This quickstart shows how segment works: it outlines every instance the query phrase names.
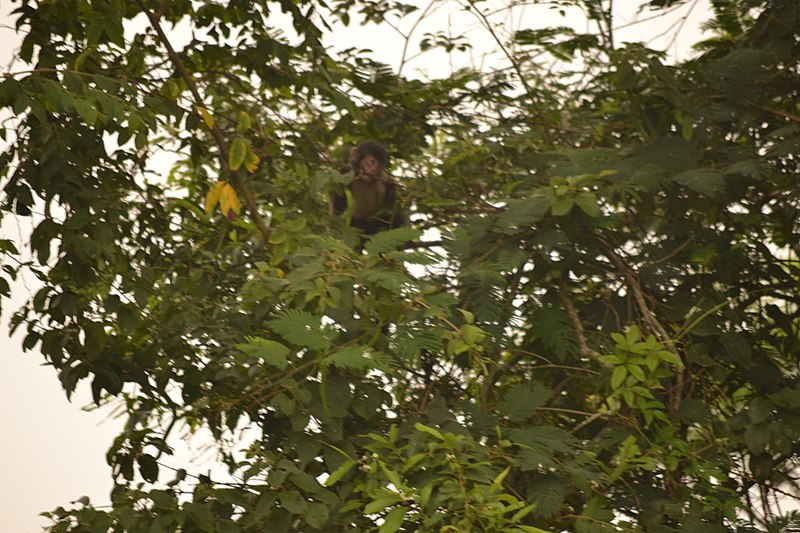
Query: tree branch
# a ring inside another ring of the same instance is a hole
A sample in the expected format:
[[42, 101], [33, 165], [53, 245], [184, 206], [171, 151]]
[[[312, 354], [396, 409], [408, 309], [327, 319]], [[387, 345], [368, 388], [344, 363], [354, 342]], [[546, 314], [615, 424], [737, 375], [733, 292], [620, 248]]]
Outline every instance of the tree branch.
[[[633, 270], [611, 246], [604, 242], [608, 254], [610, 259], [625, 278], [627, 286], [631, 289], [636, 304], [644, 320], [650, 328], [660, 339], [667, 349], [671, 352], [681, 361], [683, 360], [674, 342], [664, 327], [658, 320], [653, 312], [647, 304], [642, 288]], [[677, 381], [671, 403], [671, 408], [676, 411], [680, 406], [685, 383], [685, 378], [683, 370], [679, 369], [676, 375]]]
[[[221, 169], [228, 174], [229, 179], [242, 194], [255, 224], [263, 236], [264, 240], [268, 240], [270, 231], [259, 211], [254, 195], [249, 187], [239, 174], [228, 169], [228, 157], [230, 147], [221, 129], [215, 125], [209, 125], [209, 129], [219, 150]], [[196, 84], [181, 59], [172, 46], [159, 22], [160, 14], [166, 11], [168, 4], [168, 0], [164, 1], [159, 8], [159, 13], [155, 14], [149, 11], [142, 0], [137, 0], [140, 9], [145, 13], [163, 45], [166, 49], [168, 56], [181, 78], [186, 84], [191, 94], [196, 108], [206, 108]]]
[[579, 356], [589, 358], [595, 360], [604, 366], [610, 366], [599, 360], [601, 354], [590, 347], [587, 342], [584, 329], [576, 308], [569, 297], [566, 283], [568, 275], [568, 269], [564, 269], [561, 275], [559, 285], [558, 296], [561, 303], [569, 318], [578, 343], [578, 352]]

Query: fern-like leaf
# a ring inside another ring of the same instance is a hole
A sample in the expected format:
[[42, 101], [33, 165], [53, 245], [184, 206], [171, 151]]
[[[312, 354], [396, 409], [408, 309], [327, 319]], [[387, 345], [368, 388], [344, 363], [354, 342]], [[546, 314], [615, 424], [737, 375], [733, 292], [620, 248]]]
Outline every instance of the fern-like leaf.
[[330, 347], [334, 331], [322, 327], [321, 318], [304, 311], [295, 309], [290, 309], [283, 312], [276, 318], [268, 322], [269, 327], [289, 342], [296, 345], [324, 351]]
[[327, 365], [331, 364], [339, 368], [344, 369], [365, 371], [370, 370], [380, 370], [385, 371], [389, 370], [389, 358], [384, 354], [373, 351], [367, 347], [362, 345], [349, 345], [341, 348], [334, 353], [323, 360], [323, 364]]
[[377, 233], [365, 243], [365, 250], [370, 254], [380, 254], [396, 250], [401, 245], [411, 240], [419, 238], [422, 234], [422, 231], [411, 227], [401, 227]]
[[406, 275], [400, 272], [387, 269], [373, 269], [364, 271], [359, 274], [358, 279], [368, 285], [374, 285], [385, 289], [393, 293], [398, 294], [402, 293], [403, 289], [413, 284], [412, 280]]
[[539, 221], [548, 212], [550, 205], [550, 201], [546, 196], [535, 195], [528, 198], [510, 200], [507, 205], [505, 210], [498, 216], [495, 222], [495, 231], [508, 235], [512, 235], [529, 228], [535, 223]]
[[528, 501], [537, 503], [533, 514], [543, 519], [548, 519], [554, 517], [560, 510], [569, 491], [569, 487], [561, 480], [552, 476], [536, 476], [532, 481], [528, 487], [526, 495]]
[[707, 197], [713, 197], [724, 190], [724, 179], [722, 175], [716, 172], [704, 169], [695, 169], [680, 173], [674, 177], [674, 180], [697, 192]]
[[532, 382], [530, 383], [518, 384], [512, 387], [507, 391], [499, 405], [499, 413], [503, 415], [513, 422], [518, 422], [523, 421], [531, 417], [536, 409], [544, 405], [552, 397], [552, 390], [538, 382]]

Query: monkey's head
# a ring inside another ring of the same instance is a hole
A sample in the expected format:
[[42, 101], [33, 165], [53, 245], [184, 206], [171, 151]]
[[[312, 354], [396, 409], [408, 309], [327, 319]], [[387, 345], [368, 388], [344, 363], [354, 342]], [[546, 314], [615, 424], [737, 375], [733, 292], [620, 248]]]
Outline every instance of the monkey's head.
[[368, 140], [361, 143], [351, 151], [351, 167], [354, 173], [363, 177], [372, 178], [377, 178], [383, 174], [389, 162], [389, 154], [386, 148], [381, 142], [374, 140]]

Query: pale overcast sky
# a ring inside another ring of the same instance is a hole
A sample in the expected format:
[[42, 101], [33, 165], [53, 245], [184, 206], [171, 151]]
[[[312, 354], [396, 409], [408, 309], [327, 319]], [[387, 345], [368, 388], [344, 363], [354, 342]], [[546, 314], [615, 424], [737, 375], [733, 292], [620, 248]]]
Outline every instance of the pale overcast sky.
[[[36, 288], [28, 279], [28, 284], [19, 283], [12, 288], [15, 292], [14, 301], [4, 301], [0, 340], [0, 455], [0, 529], [12, 533], [37, 533], [48, 522], [37, 514], [69, 503], [86, 494], [95, 503], [107, 503], [111, 484], [110, 470], [105, 462], [105, 453], [122, 424], [121, 420], [108, 420], [108, 411], [85, 412], [81, 409], [92, 401], [87, 382], [82, 382], [71, 403], [66, 400], [54, 369], [42, 366], [43, 358], [38, 352], [23, 353], [21, 349], [22, 336], [8, 337], [8, 315], [34, 292]], [[673, 12], [669, 19], [627, 26], [615, 32], [618, 42], [654, 39], [648, 46], [664, 49], [679, 57], [688, 56], [691, 46], [699, 37], [699, 26], [708, 16], [708, 0], [696, 0]], [[345, 32], [352, 45], [372, 48], [382, 61], [396, 65], [401, 57], [402, 39], [387, 39], [386, 30], [352, 29]], [[11, 7], [9, 0], [0, 0], [0, 65], [7, 66], [20, 41], [9, 15]], [[29, 223], [23, 218], [16, 220], [10, 217], [3, 221], [0, 234], [15, 241], [26, 240], [29, 233]], [[642, 3], [630, 1], [625, 8], [632, 10], [617, 19], [620, 24], [634, 20], [635, 12], [631, 6]], [[426, 59], [426, 63], [414, 67], [430, 71], [440, 67]], [[530, 19], [537, 26], [547, 25], [540, 12]], [[167, 461], [179, 466], [179, 458]], [[474, 39], [471, 44], [479, 50], [478, 43]], [[672, 39], [676, 30], [680, 30], [677, 39]], [[563, 20], [555, 19], [554, 23], [563, 24]]]

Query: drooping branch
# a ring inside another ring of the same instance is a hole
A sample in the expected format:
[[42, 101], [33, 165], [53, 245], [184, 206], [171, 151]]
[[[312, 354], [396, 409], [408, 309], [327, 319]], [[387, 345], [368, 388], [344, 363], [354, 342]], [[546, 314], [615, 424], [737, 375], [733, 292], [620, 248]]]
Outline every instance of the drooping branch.
[[[254, 195], [249, 187], [239, 174], [228, 169], [228, 159], [230, 146], [224, 135], [223, 131], [214, 124], [208, 126], [220, 153], [220, 167], [228, 173], [229, 179], [237, 190], [241, 192], [255, 224], [266, 241], [269, 237], [270, 231], [259, 211]], [[146, 15], [166, 50], [171, 61], [190, 92], [196, 109], [202, 109], [206, 107], [195, 82], [180, 57], [173, 48], [160, 23], [160, 14], [164, 12], [167, 2], [162, 3], [158, 13], [151, 12], [146, 6], [142, 0], [137, 0], [137, 4]]]

